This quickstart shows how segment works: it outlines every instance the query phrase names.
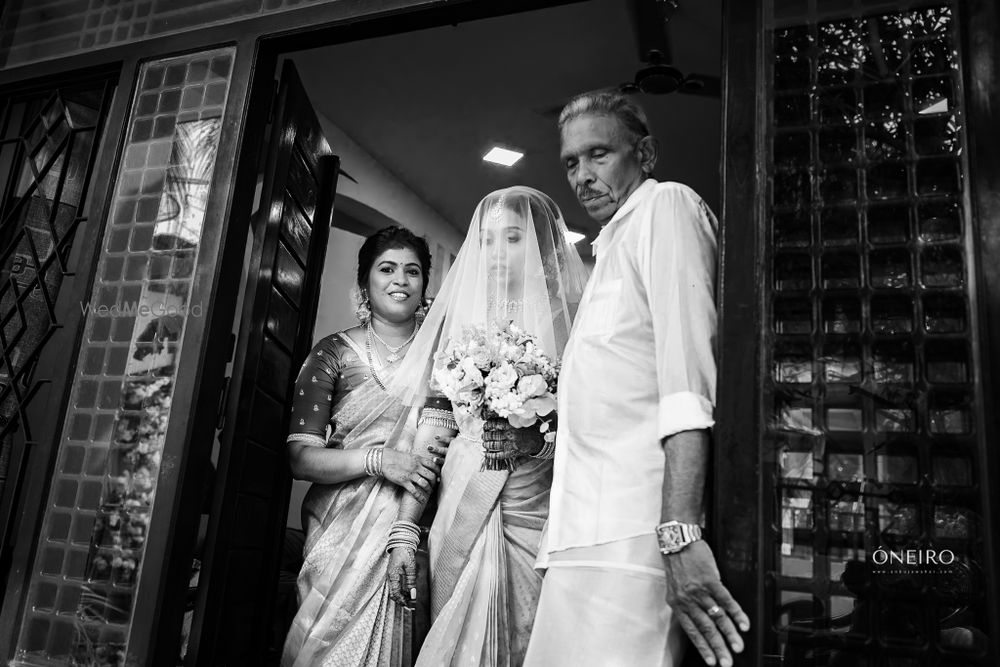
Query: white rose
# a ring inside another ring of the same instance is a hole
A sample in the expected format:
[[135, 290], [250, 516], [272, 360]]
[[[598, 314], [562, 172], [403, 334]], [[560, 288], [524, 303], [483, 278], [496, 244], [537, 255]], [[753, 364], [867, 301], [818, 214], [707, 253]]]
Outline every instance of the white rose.
[[516, 371], [512, 365], [506, 362], [503, 362], [491, 371], [487, 379], [488, 384], [495, 390], [511, 391], [518, 379]]
[[460, 388], [457, 392], [457, 401], [471, 406], [477, 409], [484, 401], [484, 389], [480, 386], [470, 385]]
[[517, 389], [518, 393], [529, 398], [541, 396], [548, 391], [547, 383], [542, 375], [536, 374], [523, 376], [517, 383]]
[[463, 379], [468, 382], [472, 382], [478, 386], [483, 386], [483, 378], [482, 373], [476, 365], [475, 360], [470, 357], [465, 357], [461, 362], [460, 367], [464, 374]]

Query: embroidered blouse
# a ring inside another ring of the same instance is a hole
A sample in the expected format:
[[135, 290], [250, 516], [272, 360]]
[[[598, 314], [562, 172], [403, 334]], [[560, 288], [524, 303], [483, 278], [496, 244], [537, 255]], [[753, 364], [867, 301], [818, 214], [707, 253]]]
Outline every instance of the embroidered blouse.
[[297, 441], [311, 445], [326, 447], [328, 438], [327, 428], [334, 429], [333, 416], [339, 403], [355, 388], [370, 378], [371, 371], [366, 361], [363, 350], [343, 331], [322, 338], [312, 349], [298, 374], [295, 385], [290, 430], [287, 442]]

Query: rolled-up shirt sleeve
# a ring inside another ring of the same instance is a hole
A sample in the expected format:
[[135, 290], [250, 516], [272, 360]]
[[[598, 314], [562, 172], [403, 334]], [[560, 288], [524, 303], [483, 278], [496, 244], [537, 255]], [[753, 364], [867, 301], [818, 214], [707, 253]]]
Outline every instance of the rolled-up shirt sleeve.
[[682, 431], [706, 429], [713, 427], [716, 384], [715, 346], [717, 326], [715, 301], [716, 257], [716, 219], [701, 198], [689, 188], [678, 185], [659, 193], [652, 217], [644, 221], [648, 226], [646, 242], [639, 252], [639, 270], [651, 311], [659, 397], [658, 416], [658, 435], [661, 439]]

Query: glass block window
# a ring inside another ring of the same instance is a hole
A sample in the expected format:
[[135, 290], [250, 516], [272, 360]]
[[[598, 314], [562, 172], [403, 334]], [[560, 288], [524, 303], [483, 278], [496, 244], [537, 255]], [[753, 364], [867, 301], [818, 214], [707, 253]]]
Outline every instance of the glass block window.
[[0, 68], [17, 66], [94, 50], [99, 48], [138, 42], [157, 37], [286, 11], [300, 7], [338, 1], [331, 0], [23, 0], [19, 2], [2, 3], [0, 18]]
[[[767, 250], [764, 330], [763, 459], [768, 555], [765, 561], [765, 653], [792, 665], [925, 664], [950, 655], [948, 664], [975, 664], [985, 645], [984, 577], [993, 576], [983, 556], [980, 416], [984, 408], [977, 379], [979, 363], [967, 188], [959, 31], [953, 4], [887, 11], [884, 3], [856, 1], [774, 2], [769, 6], [768, 74], [766, 242]], [[951, 562], [925, 562], [931, 551]]]
[[211, 187], [235, 49], [227, 48], [142, 65], [103, 241], [103, 250], [89, 303], [80, 305], [86, 312], [86, 327], [31, 576], [14, 665], [61, 664], [124, 665], [136, 587], [142, 576], [145, 540], [151, 521], [157, 520], [156, 495], [164, 439], [170, 424], [170, 406], [186, 321], [202, 315], [200, 304], [189, 301], [205, 213]]

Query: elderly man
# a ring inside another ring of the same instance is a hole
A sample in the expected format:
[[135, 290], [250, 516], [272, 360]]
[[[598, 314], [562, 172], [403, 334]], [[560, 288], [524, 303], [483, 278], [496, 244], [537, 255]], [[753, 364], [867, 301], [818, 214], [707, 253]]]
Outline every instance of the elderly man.
[[714, 291], [716, 259], [716, 219], [700, 197], [686, 186], [650, 179], [658, 151], [642, 110], [620, 93], [583, 94], [570, 102], [560, 114], [561, 154], [570, 184], [589, 215], [603, 226], [594, 244], [596, 263], [565, 352], [559, 383], [559, 424], [549, 521], [536, 567], [547, 569], [525, 664], [537, 667], [552, 665], [640, 665], [644, 667], [679, 665], [683, 642], [678, 626], [685, 631], [708, 664], [728, 666], [744, 646], [737, 630], [748, 631], [749, 620], [722, 583], [711, 549], [701, 538], [703, 495], [716, 384]]

